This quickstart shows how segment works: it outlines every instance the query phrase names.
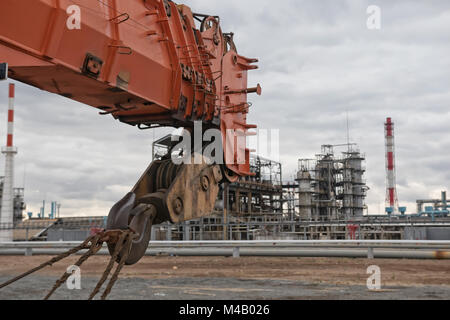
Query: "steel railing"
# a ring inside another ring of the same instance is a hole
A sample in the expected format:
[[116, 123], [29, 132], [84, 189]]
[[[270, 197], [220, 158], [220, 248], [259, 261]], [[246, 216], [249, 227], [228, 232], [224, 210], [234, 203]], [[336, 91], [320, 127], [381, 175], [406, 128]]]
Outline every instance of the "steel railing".
[[[450, 259], [450, 241], [429, 241], [379, 240], [299, 240], [295, 241], [287, 240], [274, 241], [270, 240], [259, 240], [257, 241], [152, 241], [149, 245], [147, 255], [211, 256], [270, 256], [327, 257], [349, 257], [372, 258], [417, 258], [424, 259], [429, 258]], [[8, 242], [0, 243], [0, 254], [7, 255], [23, 254], [27, 255], [38, 254], [51, 254], [75, 247], [82, 242]], [[101, 254], [107, 254], [106, 245]]]

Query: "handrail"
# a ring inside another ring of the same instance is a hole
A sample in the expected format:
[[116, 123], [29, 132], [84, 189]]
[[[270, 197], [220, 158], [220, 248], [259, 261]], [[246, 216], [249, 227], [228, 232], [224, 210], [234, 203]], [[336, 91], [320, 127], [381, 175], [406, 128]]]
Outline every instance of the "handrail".
[[[258, 240], [254, 241], [151, 241], [146, 255], [162, 255], [160, 254], [187, 256], [232, 256], [236, 258], [243, 256], [253, 256], [268, 257], [272, 256], [283, 257], [347, 257], [372, 259], [377, 258], [400, 258], [423, 259], [450, 259], [450, 241], [426, 241], [394, 240], [299, 240], [296, 241], [286, 240], [274, 241], [270, 240]], [[8, 242], [0, 243], [0, 254], [7, 255], [17, 255], [23, 254], [30, 256], [34, 254], [52, 254], [75, 247], [82, 242], [39, 242]], [[99, 254], [109, 254], [106, 245]]]
[[[157, 247], [230, 247], [312, 247], [316, 246], [325, 247], [351, 247], [366, 248], [370, 247], [387, 248], [402, 248], [406, 247], [415, 248], [450, 248], [450, 241], [439, 241], [423, 240], [419, 241], [413, 240], [255, 240], [251, 241], [151, 241], [148, 248]], [[79, 241], [58, 241], [54, 242], [44, 241], [25, 241], [23, 242], [0, 242], [0, 249], [11, 248], [19, 249], [20, 248], [42, 248], [46, 249], [53, 248], [69, 248], [83, 243]]]

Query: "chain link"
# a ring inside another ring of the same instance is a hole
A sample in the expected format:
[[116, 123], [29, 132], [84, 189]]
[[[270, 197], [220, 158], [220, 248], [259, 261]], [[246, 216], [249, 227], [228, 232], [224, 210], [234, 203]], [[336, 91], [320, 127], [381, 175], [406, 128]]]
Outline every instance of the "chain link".
[[[97, 285], [89, 297], [89, 300], [92, 300], [98, 292], [108, 277], [120, 253], [121, 254], [120, 261], [104, 292], [100, 298], [104, 301], [111, 291], [129, 255], [133, 240], [137, 234], [131, 230], [121, 231], [123, 230], [113, 230], [111, 231], [104, 231], [88, 238], [80, 245], [47, 261], [36, 267], [0, 285], [0, 289], [5, 287], [27, 276], [64, 259], [82, 250], [89, 250], [81, 256], [75, 265], [79, 267], [92, 256], [98, 253], [105, 243], [114, 244], [115, 248], [110, 260]], [[70, 273], [64, 273], [56, 282], [50, 291], [43, 300], [48, 300], [57, 289], [70, 277]]]

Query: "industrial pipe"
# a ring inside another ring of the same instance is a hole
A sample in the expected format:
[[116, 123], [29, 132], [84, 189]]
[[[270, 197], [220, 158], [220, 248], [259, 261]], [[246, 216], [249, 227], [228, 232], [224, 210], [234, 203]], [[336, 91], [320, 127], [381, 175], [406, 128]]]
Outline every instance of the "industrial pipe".
[[[303, 249], [299, 250], [287, 249], [258, 249], [238, 248], [230, 249], [208, 248], [181, 249], [179, 248], [170, 249], [166, 248], [148, 249], [145, 256], [164, 256], [199, 257], [204, 256], [211, 257], [215, 256], [224, 257], [323, 257], [346, 258], [353, 258], [394, 259], [440, 259], [438, 260], [450, 259], [450, 251], [432, 250], [424, 250], [420, 251], [414, 250], [372, 250], [350, 249], [343, 250], [341, 249]], [[67, 251], [62, 249], [33, 249], [32, 251], [24, 249], [0, 249], [0, 255], [14, 256], [21, 255], [56, 255]], [[98, 254], [101, 255], [109, 255], [108, 249], [101, 249]], [[85, 253], [80, 250], [79, 254]]]
[[[360, 241], [356, 240], [334, 241], [317, 241], [209, 241], [203, 242], [195, 241], [177, 242], [169, 241], [151, 242], [146, 254], [151, 256], [160, 255], [189, 256], [256, 256], [303, 257], [340, 257], [363, 258], [389, 258], [430, 259], [450, 259], [450, 241]], [[17, 243], [12, 242], [0, 244], [0, 255], [53, 255], [63, 252], [79, 243], [71, 242], [67, 243], [63, 242], [27, 242]], [[99, 254], [109, 254], [105, 247]]]

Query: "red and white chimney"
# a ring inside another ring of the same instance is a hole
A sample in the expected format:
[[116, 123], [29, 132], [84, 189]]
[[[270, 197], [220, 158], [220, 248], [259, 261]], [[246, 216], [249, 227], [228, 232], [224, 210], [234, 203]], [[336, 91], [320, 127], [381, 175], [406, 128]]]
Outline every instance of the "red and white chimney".
[[398, 212], [398, 200], [396, 186], [396, 179], [395, 156], [394, 124], [391, 118], [387, 118], [385, 125], [386, 154], [386, 207], [392, 209], [393, 213]]
[[14, 118], [14, 108], [15, 88], [15, 84], [9, 84], [9, 103], [8, 114], [6, 147], [2, 148], [2, 152], [5, 156], [5, 173], [0, 215], [0, 242], [4, 242], [13, 241], [13, 232], [14, 200], [14, 192], [13, 188], [14, 184], [14, 157], [17, 152], [17, 148], [14, 147], [13, 142]]

